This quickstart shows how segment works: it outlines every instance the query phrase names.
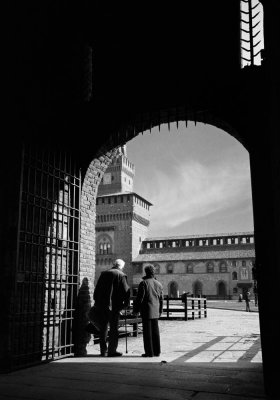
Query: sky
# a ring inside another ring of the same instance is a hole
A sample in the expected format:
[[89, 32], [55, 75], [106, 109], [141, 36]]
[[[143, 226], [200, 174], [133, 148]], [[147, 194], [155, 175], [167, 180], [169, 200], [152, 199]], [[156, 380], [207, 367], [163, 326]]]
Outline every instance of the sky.
[[170, 125], [170, 132], [166, 124], [161, 126], [160, 130], [156, 127], [135, 138], [127, 143], [127, 156], [135, 165], [134, 191], [152, 203], [151, 212], [151, 221], [147, 237], [157, 237], [253, 231], [252, 198], [249, 159], [249, 154], [242, 144], [233, 137], [222, 130], [207, 124], [189, 122], [187, 129], [184, 122], [179, 122], [178, 130], [175, 123]]

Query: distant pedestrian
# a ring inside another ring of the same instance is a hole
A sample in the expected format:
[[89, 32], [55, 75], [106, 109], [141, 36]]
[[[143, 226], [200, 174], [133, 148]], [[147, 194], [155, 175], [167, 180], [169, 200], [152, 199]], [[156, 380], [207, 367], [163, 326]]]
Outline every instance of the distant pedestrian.
[[243, 298], [242, 294], [240, 292], [238, 301], [241, 302], [242, 302]]
[[251, 311], [250, 308], [250, 291], [246, 291], [248, 292], [245, 292], [244, 298], [246, 305], [246, 312], [250, 312]]
[[[127, 282], [127, 276], [122, 271], [126, 262], [118, 258], [114, 263], [112, 268], [101, 273], [96, 285], [94, 293], [94, 298], [95, 302], [94, 306], [96, 309], [96, 316], [101, 315], [98, 328], [100, 335], [100, 348], [101, 356], [115, 357], [122, 356], [122, 353], [117, 352], [118, 340], [118, 328], [120, 313], [121, 310], [128, 305], [130, 294], [130, 289]], [[110, 326], [109, 343], [107, 348], [108, 327]]]
[[133, 310], [135, 314], [141, 313], [143, 328], [143, 335], [144, 349], [145, 353], [141, 357], [147, 357], [160, 356], [161, 349], [160, 344], [160, 337], [158, 321], [163, 309], [163, 288], [160, 282], [155, 278], [154, 273], [155, 270], [153, 265], [150, 264], [145, 267], [145, 275], [139, 285], [137, 296], [135, 300]]
[[258, 297], [257, 292], [254, 293], [255, 304], [256, 308], [258, 305]]
[[254, 289], [254, 294], [255, 306], [258, 306], [258, 298], [257, 287], [255, 284]]

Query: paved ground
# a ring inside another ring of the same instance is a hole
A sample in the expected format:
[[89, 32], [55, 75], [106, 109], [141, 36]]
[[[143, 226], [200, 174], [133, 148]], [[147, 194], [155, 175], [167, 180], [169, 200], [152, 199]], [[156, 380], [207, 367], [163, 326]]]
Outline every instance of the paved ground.
[[[207, 307], [209, 308], [213, 308], [226, 309], [240, 311], [244, 311], [246, 310], [246, 306], [245, 301], [240, 302], [236, 300], [222, 300], [224, 301], [218, 300], [207, 300]], [[250, 310], [253, 312], [258, 312], [258, 306], [256, 306], [254, 300], [250, 300]]]
[[258, 313], [251, 313], [214, 309], [208, 309], [208, 318], [185, 321], [160, 321], [162, 352], [161, 357], [147, 359], [140, 357], [143, 351], [142, 334], [138, 338], [128, 337], [128, 354], [126, 350], [125, 339], [120, 339], [119, 350], [125, 352], [122, 358], [99, 358], [98, 345], [92, 346], [87, 357], [65, 359], [0, 376], [0, 399], [67, 400], [77, 399], [86, 400], [145, 400], [149, 399], [164, 400], [248, 400], [265, 399], [263, 386], [262, 367]]

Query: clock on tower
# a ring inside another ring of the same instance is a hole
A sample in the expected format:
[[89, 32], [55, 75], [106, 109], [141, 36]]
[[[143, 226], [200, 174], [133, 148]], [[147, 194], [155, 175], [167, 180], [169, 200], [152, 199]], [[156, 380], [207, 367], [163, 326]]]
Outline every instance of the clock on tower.
[[105, 173], [103, 179], [103, 183], [106, 184], [111, 184], [111, 173]]

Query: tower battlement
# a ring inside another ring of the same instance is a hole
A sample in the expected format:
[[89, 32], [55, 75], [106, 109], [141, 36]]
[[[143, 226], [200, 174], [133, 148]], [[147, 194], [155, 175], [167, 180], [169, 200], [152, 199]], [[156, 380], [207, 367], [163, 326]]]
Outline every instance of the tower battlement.
[[133, 191], [133, 184], [135, 173], [135, 167], [133, 163], [128, 159], [126, 151], [126, 146], [121, 146], [118, 150], [118, 152], [114, 158], [113, 158], [111, 163], [106, 170], [103, 177], [98, 189], [98, 196], [111, 194], [123, 192], [124, 193]]

